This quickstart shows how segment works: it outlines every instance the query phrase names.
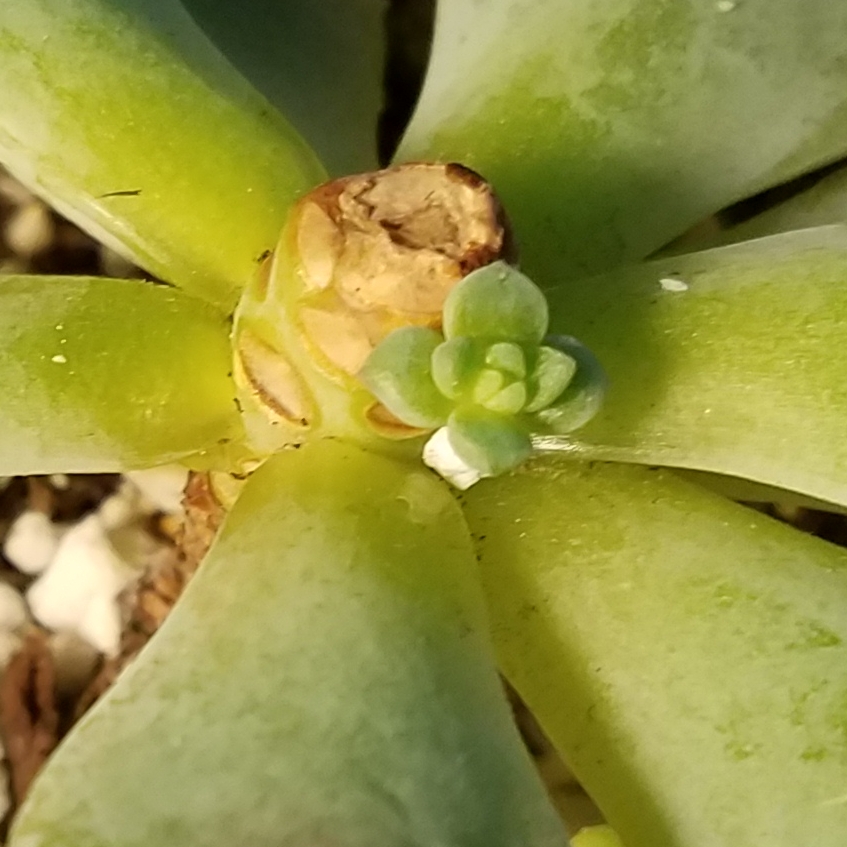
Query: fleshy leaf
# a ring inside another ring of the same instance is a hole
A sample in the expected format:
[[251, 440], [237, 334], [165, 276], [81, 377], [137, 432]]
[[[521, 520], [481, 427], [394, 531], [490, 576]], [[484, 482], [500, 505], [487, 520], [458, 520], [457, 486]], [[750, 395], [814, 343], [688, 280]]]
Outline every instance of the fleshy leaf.
[[384, 32], [387, 0], [322, 0], [319, 5], [310, 0], [252, 0], [248, 3], [230, 3], [217, 0], [183, 0], [185, 6], [224, 54], [274, 106], [284, 114], [310, 144], [334, 176], [373, 170], [377, 167], [377, 123], [383, 106]]
[[543, 287], [644, 258], [708, 215], [740, 199], [845, 155], [847, 140], [847, 5], [826, 0], [769, 0], [766, 13], [752, 0], [673, 2], [666, 0], [488, 0], [445, 0], [439, 3], [431, 63], [421, 97], [397, 160], [458, 160], [484, 174], [497, 188], [513, 221], [525, 271]]
[[486, 364], [503, 372], [515, 378], [522, 379], [526, 376], [526, 360], [523, 349], [517, 344], [513, 342], [498, 342], [487, 348], [485, 358]]
[[844, 436], [847, 413], [847, 228], [832, 227], [787, 234], [745, 244], [637, 266], [548, 292], [552, 327], [573, 332], [593, 351], [609, 375], [610, 389], [600, 414], [574, 435], [557, 443], [559, 448], [590, 458], [684, 467], [743, 477], [836, 503], [847, 504], [847, 440]]
[[565, 847], [567, 840], [515, 728], [490, 654], [475, 559], [462, 516], [448, 490], [427, 472], [333, 441], [324, 441], [275, 455], [249, 480], [213, 550], [162, 629], [111, 690], [73, 731], [36, 781], [13, 829], [11, 847], [75, 847], [118, 844], [122, 847], [240, 845], [379, 847], [438, 844], [447, 847]]
[[467, 464], [484, 475], [497, 475], [518, 465], [531, 454], [532, 444], [524, 428], [511, 418], [471, 409], [454, 411], [451, 415], [448, 424], [449, 442], [456, 454]]
[[369, 356], [359, 374], [360, 379], [390, 412], [409, 425], [430, 428], [438, 427], [445, 423], [452, 405], [438, 389], [432, 379], [431, 362], [434, 350], [443, 342], [441, 335], [435, 331], [421, 327], [404, 327], [393, 332], [378, 345]]
[[164, 463], [220, 447], [241, 433], [232, 384], [228, 321], [212, 307], [177, 290], [144, 282], [94, 278], [0, 276], [0, 381], [0, 475], [64, 472], [112, 472]]
[[670, 472], [595, 463], [591, 465], [546, 458], [505, 477], [481, 482], [464, 495], [465, 515], [477, 540], [496, 647], [504, 670], [627, 847], [707, 847], [739, 845], [842, 847], [847, 829], [847, 733], [847, 552], [676, 479]]
[[574, 377], [577, 369], [577, 364], [574, 358], [564, 351], [550, 346], [541, 346], [539, 350], [532, 376], [532, 383], [535, 390], [526, 408], [526, 412], [536, 412], [552, 404], [562, 393]]
[[[551, 349], [562, 356], [566, 356], [573, 366], [557, 361], [560, 371], [555, 385], [546, 385], [540, 381], [539, 393], [527, 409], [530, 413], [538, 410], [533, 418], [542, 424], [540, 432], [568, 434], [586, 424], [598, 414], [604, 402], [608, 388], [608, 380], [604, 369], [595, 355], [582, 343], [571, 336], [556, 335], [545, 338], [550, 348], [541, 347], [542, 353], [546, 349]], [[570, 373], [563, 391], [555, 395], [542, 406], [541, 402]]]
[[441, 393], [447, 398], [454, 400], [461, 396], [468, 388], [473, 378], [478, 371], [481, 363], [485, 345], [464, 337], [457, 337], [444, 342], [433, 351], [431, 363], [433, 380]]
[[544, 296], [535, 284], [524, 275], [506, 263], [498, 261], [473, 271], [452, 289], [445, 302], [443, 311], [444, 333], [448, 340], [460, 336], [536, 344], [540, 343], [547, 329], [548, 311]]
[[27, 0], [0, 5], [0, 159], [16, 176], [90, 233], [126, 254], [152, 273], [226, 307], [232, 306], [238, 292], [254, 272], [257, 257], [274, 245], [293, 199], [325, 177], [322, 167], [298, 134], [223, 58], [176, 0]]

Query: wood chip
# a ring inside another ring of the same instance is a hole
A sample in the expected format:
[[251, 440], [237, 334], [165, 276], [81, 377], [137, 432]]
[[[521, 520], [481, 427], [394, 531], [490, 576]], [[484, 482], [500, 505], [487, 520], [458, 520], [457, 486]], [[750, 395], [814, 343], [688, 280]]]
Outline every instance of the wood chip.
[[59, 741], [59, 719], [55, 698], [55, 670], [46, 639], [40, 632], [28, 635], [20, 651], [13, 656], [0, 679], [0, 727], [8, 761], [14, 809], [21, 804], [33, 779]]

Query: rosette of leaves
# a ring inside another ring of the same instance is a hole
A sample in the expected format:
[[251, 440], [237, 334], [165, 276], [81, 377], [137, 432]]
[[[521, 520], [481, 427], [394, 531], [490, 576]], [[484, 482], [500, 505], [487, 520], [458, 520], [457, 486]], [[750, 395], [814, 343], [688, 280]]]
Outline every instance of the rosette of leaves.
[[[577, 430], [535, 438], [549, 452], [458, 497], [408, 457], [326, 431], [276, 453], [247, 481], [218, 542], [172, 617], [115, 688], [68, 737], [39, 779], [11, 834], [15, 847], [148, 844], [535, 845], [565, 840], [522, 753], [498, 689], [494, 663], [513, 682], [627, 847], [718, 847], [744, 845], [842, 847], [847, 833], [847, 558], [841, 550], [736, 504], [724, 494], [847, 508], [847, 344], [847, 236], [841, 179], [818, 182], [815, 194], [734, 232], [757, 239], [714, 250], [715, 234], [691, 228], [732, 204], [838, 160], [847, 154], [847, 6], [827, 0], [679, 0], [443, 0], [422, 93], [394, 161], [460, 161], [494, 184], [513, 222], [523, 269], [548, 296], [551, 335], [571, 332], [594, 352], [610, 377], [603, 411]], [[14, 276], [0, 281], [0, 474], [111, 471], [172, 461], [229, 472], [243, 469], [243, 426], [231, 377], [230, 314], [298, 197], [331, 175], [376, 167], [374, 131], [381, 109], [382, 2], [227, 3], [209, 0], [8, 0], [0, 5], [0, 160], [67, 215], [168, 283]], [[345, 385], [333, 382], [324, 396], [344, 399]], [[667, 251], [686, 232], [686, 256]], [[275, 257], [296, 264], [291, 244]]]
[[414, 326], [395, 330], [372, 351], [359, 376], [395, 417], [414, 427], [432, 429], [446, 426], [450, 446], [468, 466], [486, 476], [496, 475], [520, 465], [532, 452], [532, 433], [566, 434], [587, 423], [599, 409], [604, 392], [605, 375], [593, 355], [573, 337], [547, 335], [549, 319], [546, 299], [540, 290], [520, 272], [500, 260], [472, 272], [451, 290], [444, 303], [443, 331]]

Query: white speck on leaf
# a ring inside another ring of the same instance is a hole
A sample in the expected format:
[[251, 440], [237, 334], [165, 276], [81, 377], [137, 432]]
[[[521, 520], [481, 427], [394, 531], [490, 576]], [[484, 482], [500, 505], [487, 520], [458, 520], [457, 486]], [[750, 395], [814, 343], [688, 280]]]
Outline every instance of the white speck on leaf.
[[677, 277], [668, 276], [659, 279], [659, 284], [664, 291], [679, 293], [684, 292], [689, 290], [689, 285], [683, 280]]
[[717, 0], [716, 7], [718, 11], [724, 13], [729, 12], [735, 9], [737, 5], [737, 0]]
[[51, 357], [51, 361], [55, 363], [63, 364], [67, 363], [67, 359], [63, 354], [58, 354]]

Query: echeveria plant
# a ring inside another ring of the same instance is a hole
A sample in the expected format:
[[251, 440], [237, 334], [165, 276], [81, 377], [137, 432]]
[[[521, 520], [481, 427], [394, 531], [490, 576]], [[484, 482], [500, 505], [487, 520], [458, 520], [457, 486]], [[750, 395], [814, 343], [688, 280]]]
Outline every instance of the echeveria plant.
[[[114, 687], [70, 734], [35, 784], [11, 834], [14, 847], [281, 845], [288, 847], [525, 847], [568, 843], [510, 720], [496, 668], [516, 687], [614, 828], [581, 832], [573, 844], [623, 843], [627, 847], [844, 847], [847, 832], [847, 553], [742, 507], [720, 493], [847, 507], [846, 191], [837, 173], [791, 203], [716, 238], [733, 244], [693, 230], [683, 256], [666, 245], [726, 206], [847, 155], [847, 5], [823, 0], [441, 0], [420, 103], [388, 171], [377, 171], [375, 132], [382, 103], [383, 0], [249, 0], [5, 0], [0, 6], [0, 160], [58, 209], [171, 285], [104, 279], [7, 276], [0, 283], [0, 474], [123, 470], [177, 461], [212, 474], [235, 501], [218, 541], [165, 626]], [[460, 495], [421, 465], [424, 439], [444, 425], [453, 450], [487, 478]], [[498, 191], [520, 249], [519, 276], [500, 204], [477, 172]], [[506, 280], [515, 290], [475, 300], [472, 289]], [[588, 349], [609, 375], [606, 402], [589, 423], [603, 380]]]

